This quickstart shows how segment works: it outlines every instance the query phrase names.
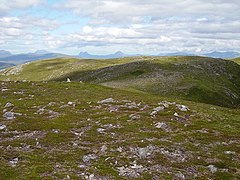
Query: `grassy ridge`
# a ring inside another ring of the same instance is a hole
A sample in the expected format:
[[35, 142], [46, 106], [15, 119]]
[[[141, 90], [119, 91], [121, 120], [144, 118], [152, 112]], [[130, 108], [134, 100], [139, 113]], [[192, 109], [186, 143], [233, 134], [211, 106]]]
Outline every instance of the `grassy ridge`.
[[38, 61], [27, 64], [20, 67], [11, 68], [4, 71], [0, 74], [0, 80], [17, 80], [46, 81], [66, 81], [67, 77], [74, 81], [81, 81], [96, 84], [101, 84], [105, 86], [130, 90], [135, 91], [142, 91], [148, 93], [165, 96], [173, 98], [179, 98], [223, 106], [230, 107], [238, 107], [240, 103], [240, 66], [233, 62], [228, 60], [217, 59], [204, 57], [134, 57], [115, 59], [102, 60], [82, 59], [55, 59], [42, 61]]
[[240, 76], [240, 66], [230, 61], [209, 58], [197, 57], [178, 57], [176, 58], [151, 58], [143, 61], [131, 62], [119, 65], [101, 68], [94, 70], [72, 72], [54, 80], [63, 81], [68, 77], [74, 81], [79, 81], [88, 82], [96, 84], [101, 84], [107, 86], [126, 89], [135, 89], [149, 93], [171, 97], [179, 97], [190, 100], [230, 107], [237, 106], [240, 104], [240, 81], [238, 77]]

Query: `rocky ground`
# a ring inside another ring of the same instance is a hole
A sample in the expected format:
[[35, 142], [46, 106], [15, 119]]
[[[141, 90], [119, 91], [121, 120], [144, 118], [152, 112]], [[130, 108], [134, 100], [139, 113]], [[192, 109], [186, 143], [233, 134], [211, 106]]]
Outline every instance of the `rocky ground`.
[[0, 97], [0, 179], [99, 179], [213, 179], [240, 179], [240, 137], [239, 133], [240, 123], [240, 114], [238, 109], [230, 109], [184, 101], [180, 102], [142, 93], [135, 93], [82, 83], [31, 82], [1, 82]]

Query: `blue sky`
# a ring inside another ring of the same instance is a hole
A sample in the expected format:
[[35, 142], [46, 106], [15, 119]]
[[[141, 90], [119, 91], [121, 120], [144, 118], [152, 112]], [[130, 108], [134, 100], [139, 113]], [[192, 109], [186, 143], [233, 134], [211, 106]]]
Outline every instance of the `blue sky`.
[[13, 53], [21, 53], [32, 52], [38, 50], [45, 50], [69, 54], [77, 54], [81, 51], [86, 51], [96, 54], [103, 54], [112, 53], [120, 50], [126, 53], [133, 54], [156, 54], [170, 52], [182, 51], [190, 53], [201, 54], [212, 51], [236, 51], [240, 52], [240, 0], [143, 0], [37, 0], [0, 0], [0, 49], [11, 51]]

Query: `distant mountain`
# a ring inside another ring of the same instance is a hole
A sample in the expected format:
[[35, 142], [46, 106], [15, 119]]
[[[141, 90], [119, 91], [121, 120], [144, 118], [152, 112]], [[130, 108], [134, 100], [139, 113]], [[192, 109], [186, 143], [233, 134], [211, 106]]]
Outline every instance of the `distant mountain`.
[[192, 54], [184, 52], [174, 52], [172, 53], [160, 53], [159, 56], [197, 56], [194, 54]]
[[204, 56], [216, 58], [224, 58], [222, 59], [227, 58], [233, 58], [240, 57], [240, 53], [231, 51], [225, 52], [219, 52], [215, 51], [210, 53], [204, 54]]
[[21, 54], [12, 55], [3, 57], [0, 57], [0, 61], [3, 61], [9, 63], [19, 64], [31, 61], [39, 60], [44, 59], [56, 58], [63, 57], [70, 57], [70, 56], [63, 54], [57, 53], [53, 53], [41, 50], [40, 50], [33, 53]]
[[96, 59], [105, 59], [118, 58], [125, 57], [134, 56], [132, 55], [124, 54], [123, 52], [119, 51], [113, 54], [103, 55], [94, 55], [90, 54], [87, 52], [79, 52], [81, 53], [77, 56], [81, 58]]
[[7, 57], [7, 56], [11, 56], [12, 55], [9, 51], [1, 50], [0, 51], [0, 58]]
[[10, 67], [15, 66], [15, 64], [10, 63], [0, 62], [0, 70], [3, 69]]

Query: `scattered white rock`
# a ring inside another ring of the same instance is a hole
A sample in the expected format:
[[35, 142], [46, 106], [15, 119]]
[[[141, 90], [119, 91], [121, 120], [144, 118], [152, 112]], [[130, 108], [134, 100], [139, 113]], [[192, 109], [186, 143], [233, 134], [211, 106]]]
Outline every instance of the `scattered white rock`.
[[177, 172], [179, 173], [175, 174], [176, 177], [183, 180], [186, 179], [184, 174], [181, 173], [181, 172]]
[[70, 78], [67, 78], [67, 82], [71, 82]]
[[153, 152], [154, 148], [153, 146], [147, 146], [149, 147], [142, 148], [138, 148], [137, 151], [137, 155], [140, 156], [138, 157], [142, 159], [148, 157], [146, 156], [150, 156]]
[[102, 133], [104, 133], [105, 129], [101, 128], [99, 128], [98, 127], [97, 132]]
[[66, 104], [70, 105], [73, 105], [73, 102], [70, 101]]
[[11, 103], [9, 102], [8, 101], [4, 107], [5, 108], [13, 107], [14, 105]]
[[218, 172], [217, 171], [217, 167], [216, 167], [213, 165], [209, 165], [208, 168], [211, 172], [212, 173]]
[[104, 145], [100, 148], [100, 152], [105, 153], [107, 149], [108, 149], [106, 145]]
[[169, 127], [168, 127], [167, 123], [163, 122], [159, 122], [155, 124], [155, 127], [161, 129], [162, 129], [168, 132], [169, 131]]
[[179, 117], [179, 114], [175, 112], [174, 115], [174, 116]]
[[94, 154], [87, 154], [89, 155], [84, 155], [83, 157], [83, 161], [84, 163], [88, 163], [92, 160], [94, 160], [98, 157]]
[[176, 106], [180, 111], [184, 111], [185, 112], [190, 110], [187, 106], [183, 105], [181, 105], [177, 104]]
[[152, 112], [151, 111], [150, 115], [153, 116], [157, 115], [158, 112], [163, 111], [165, 107], [164, 106], [160, 106], [155, 108], [154, 108]]
[[237, 153], [233, 151], [225, 151], [224, 153], [228, 155], [235, 155]]
[[123, 153], [123, 148], [122, 147], [118, 147], [117, 150], [117, 151], [121, 153], [122, 151]]
[[164, 110], [164, 106], [160, 106], [153, 109], [153, 110], [158, 112]]
[[19, 157], [15, 158], [9, 161], [9, 164], [13, 167], [15, 167], [17, 164], [19, 160], [18, 158]]
[[113, 98], [107, 98], [109, 99], [105, 99], [97, 102], [100, 104], [109, 103], [111, 103], [115, 102]]
[[12, 120], [16, 117], [15, 116], [14, 112], [13, 112], [8, 111], [4, 113], [3, 116], [5, 118], [8, 120]]
[[4, 130], [6, 127], [6, 125], [0, 125], [0, 130]]
[[129, 119], [132, 120], [136, 120], [140, 119], [141, 116], [137, 114], [131, 114], [130, 116], [129, 114]]

